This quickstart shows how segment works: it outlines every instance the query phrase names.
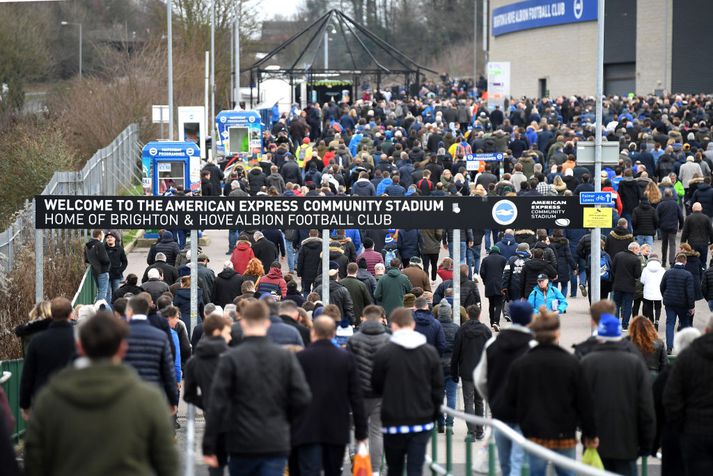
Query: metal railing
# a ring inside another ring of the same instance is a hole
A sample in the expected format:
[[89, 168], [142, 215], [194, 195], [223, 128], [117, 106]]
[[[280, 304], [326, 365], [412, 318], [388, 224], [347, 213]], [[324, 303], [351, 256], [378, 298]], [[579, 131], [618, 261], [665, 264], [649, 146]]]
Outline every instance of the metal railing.
[[15, 426], [12, 430], [11, 436], [16, 443], [24, 433], [26, 428], [25, 422], [21, 415], [19, 399], [20, 397], [20, 378], [23, 366], [23, 359], [18, 359], [14, 360], [0, 361], [0, 381], [8, 399], [8, 404], [15, 421]]
[[[491, 427], [491, 432], [487, 443], [488, 465], [488, 476], [496, 476], [498, 464], [496, 456], [496, 449], [494, 433], [492, 430], [496, 429], [514, 443], [520, 445], [527, 454], [533, 454], [558, 466], [574, 471], [579, 475], [594, 476], [617, 476], [613, 473], [596, 469], [575, 460], [554, 452], [529, 440], [506, 424], [498, 420], [464, 413], [442, 405], [441, 411], [446, 414], [473, 424]], [[449, 476], [453, 474], [452, 439], [453, 435], [452, 429], [448, 428], [446, 432], [446, 459], [445, 466], [437, 462], [438, 449], [437, 444], [437, 434], [434, 428], [431, 446], [431, 456], [427, 458], [432, 474]], [[473, 475], [473, 447], [474, 439], [469, 434], [465, 440], [465, 476]], [[523, 476], [529, 475], [529, 466], [526, 458], [524, 458], [522, 472]]]
[[[141, 180], [141, 171], [138, 152], [140, 144], [138, 124], [131, 124], [123, 131], [107, 146], [97, 151], [81, 170], [76, 172], [59, 171], [54, 174], [40, 195], [116, 195], [124, 189], [130, 188], [132, 184]], [[26, 200], [24, 208], [17, 212], [14, 220], [5, 231], [0, 232], [0, 273], [7, 273], [13, 270], [15, 258], [20, 249], [34, 240], [34, 209], [31, 200]], [[45, 247], [50, 243], [68, 243], [87, 231], [83, 230], [43, 230]]]

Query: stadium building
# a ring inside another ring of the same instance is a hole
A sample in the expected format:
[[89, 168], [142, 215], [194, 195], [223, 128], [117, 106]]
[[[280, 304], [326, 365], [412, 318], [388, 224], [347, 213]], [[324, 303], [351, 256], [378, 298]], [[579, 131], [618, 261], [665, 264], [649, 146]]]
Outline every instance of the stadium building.
[[[648, 94], [668, 91], [686, 93], [713, 93], [713, 52], [710, 29], [713, 24], [713, 0], [608, 0], [605, 6], [604, 92], [609, 95]], [[597, 0], [491, 0], [489, 6], [489, 62], [510, 62], [510, 94], [515, 97], [527, 96], [594, 95], [596, 79]]]

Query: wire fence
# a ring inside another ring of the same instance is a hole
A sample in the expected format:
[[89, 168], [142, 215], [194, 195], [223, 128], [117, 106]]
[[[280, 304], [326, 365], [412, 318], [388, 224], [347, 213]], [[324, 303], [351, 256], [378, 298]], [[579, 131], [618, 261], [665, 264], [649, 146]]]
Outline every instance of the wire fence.
[[[130, 192], [131, 185], [141, 181], [141, 170], [138, 153], [140, 149], [139, 128], [137, 124], [131, 124], [123, 131], [107, 146], [97, 151], [79, 172], [55, 172], [51, 179], [40, 195], [116, 195]], [[21, 249], [34, 241], [34, 208], [31, 200], [26, 200], [24, 208], [18, 211], [13, 222], [0, 235], [0, 274], [9, 272], [14, 268], [16, 255]], [[69, 243], [85, 234], [87, 230], [44, 230], [44, 245]]]

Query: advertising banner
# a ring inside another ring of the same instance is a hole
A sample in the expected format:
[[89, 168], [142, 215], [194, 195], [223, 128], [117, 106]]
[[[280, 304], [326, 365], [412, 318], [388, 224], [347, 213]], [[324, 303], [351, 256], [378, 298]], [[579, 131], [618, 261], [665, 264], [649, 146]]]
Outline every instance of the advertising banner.
[[36, 196], [36, 227], [40, 229], [76, 229], [99, 228], [136, 229], [149, 228], [184, 229], [251, 229], [358, 228], [362, 229], [407, 228], [438, 228], [445, 229], [468, 228], [486, 229], [519, 228], [583, 228], [583, 208], [576, 197], [393, 197], [317, 197], [313, 198], [287, 197], [175, 197]]
[[492, 10], [492, 35], [496, 37], [505, 34], [525, 30], [557, 25], [591, 21], [597, 21], [597, 0], [529, 0], [506, 5]]
[[488, 62], [487, 67], [488, 99], [488, 108], [492, 110], [496, 104], [500, 106], [501, 110], [504, 110], [504, 101], [510, 97], [510, 89], [511, 85], [510, 74], [510, 62]]

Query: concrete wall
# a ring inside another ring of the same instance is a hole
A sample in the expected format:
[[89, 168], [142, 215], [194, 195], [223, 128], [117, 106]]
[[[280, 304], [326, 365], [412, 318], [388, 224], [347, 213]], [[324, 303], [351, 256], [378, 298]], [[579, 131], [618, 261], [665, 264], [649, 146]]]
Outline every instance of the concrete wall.
[[638, 0], [637, 7], [636, 76], [636, 90], [638, 94], [651, 94], [656, 89], [671, 90], [672, 24], [672, 0]]
[[[503, 35], [496, 37], [490, 36], [490, 48], [489, 61], [511, 61], [511, 95], [515, 97], [521, 96], [538, 97], [538, 78], [547, 78], [547, 86], [552, 96], [580, 94], [581, 95], [593, 95], [595, 91], [596, 30], [596, 22], [584, 22], [522, 31]], [[490, 3], [491, 13], [494, 8], [513, 3], [515, 0], [492, 0]]]

